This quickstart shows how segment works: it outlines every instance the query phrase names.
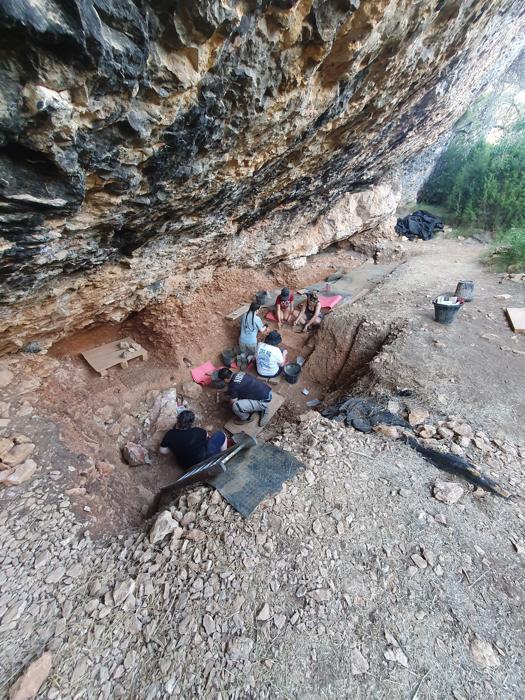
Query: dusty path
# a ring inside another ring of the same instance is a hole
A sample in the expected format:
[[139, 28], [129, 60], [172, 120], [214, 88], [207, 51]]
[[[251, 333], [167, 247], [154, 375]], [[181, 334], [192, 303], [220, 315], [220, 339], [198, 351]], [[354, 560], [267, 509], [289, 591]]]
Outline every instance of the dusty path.
[[[524, 591], [525, 517], [522, 504], [481, 494], [462, 484], [464, 493], [456, 504], [444, 504], [431, 495], [435, 480], [449, 480], [405, 446], [380, 435], [365, 436], [309, 412], [297, 423], [284, 423], [276, 442], [302, 460], [307, 468], [277, 496], [264, 502], [247, 522], [238, 516], [215, 494], [204, 488], [187, 494], [174, 504], [173, 513], [180, 526], [171, 536], [152, 545], [140, 529], [94, 542], [88, 531], [89, 515], [74, 514], [66, 490], [71, 469], [85, 469], [61, 443], [56, 427], [46, 427], [53, 452], [40, 447], [34, 458], [42, 467], [32, 482], [0, 492], [0, 698], [26, 665], [48, 648], [53, 654], [52, 670], [41, 692], [41, 698], [372, 698], [466, 698], [522, 698], [524, 683]], [[435, 242], [362, 301], [355, 312], [369, 314], [374, 328], [390, 317], [412, 316], [407, 331], [380, 349], [372, 368], [386, 379], [377, 392], [414, 379], [417, 394], [406, 401], [431, 409], [429, 423], [439, 429], [451, 415], [472, 429], [473, 438], [463, 451], [517, 491], [524, 488], [525, 446], [515, 424], [525, 392], [522, 354], [524, 338], [511, 339], [492, 287], [519, 300], [524, 287], [513, 283], [498, 284], [498, 277], [482, 271], [477, 260], [482, 248], [452, 241]], [[478, 280], [478, 303], [462, 310], [462, 323], [443, 329], [430, 321], [428, 299], [408, 302], [407, 295], [446, 282], [451, 278], [472, 277]], [[24, 431], [45, 430], [28, 412]], [[473, 361], [460, 361], [457, 349], [461, 339]], [[456, 434], [444, 432], [442, 444], [458, 445]], [[444, 365], [456, 381], [446, 383], [442, 375]], [[493, 332], [498, 342], [475, 338]], [[40, 379], [34, 369], [28, 381]]]

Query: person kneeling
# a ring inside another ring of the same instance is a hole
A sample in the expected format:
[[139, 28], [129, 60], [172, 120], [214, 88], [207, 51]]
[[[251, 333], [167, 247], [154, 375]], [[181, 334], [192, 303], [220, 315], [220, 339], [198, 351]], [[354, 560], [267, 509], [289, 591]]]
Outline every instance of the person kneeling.
[[225, 382], [232, 410], [236, 417], [234, 422], [239, 425], [245, 424], [254, 418], [254, 414], [259, 413], [259, 427], [265, 427], [269, 420], [269, 408], [272, 397], [272, 393], [267, 384], [244, 372], [233, 373], [229, 368], [222, 368], [217, 375]]
[[175, 426], [165, 434], [160, 446], [160, 454], [167, 454], [172, 453], [180, 466], [184, 469], [188, 469], [209, 457], [218, 454], [227, 448], [227, 438], [221, 430], [209, 434], [202, 428], [194, 427], [195, 415], [191, 410], [184, 410], [179, 415]]
[[264, 342], [260, 342], [257, 347], [256, 360], [256, 366], [258, 375], [267, 378], [277, 377], [283, 371], [286, 361], [287, 352], [277, 347], [282, 340], [281, 335], [276, 331], [271, 331], [266, 337]]

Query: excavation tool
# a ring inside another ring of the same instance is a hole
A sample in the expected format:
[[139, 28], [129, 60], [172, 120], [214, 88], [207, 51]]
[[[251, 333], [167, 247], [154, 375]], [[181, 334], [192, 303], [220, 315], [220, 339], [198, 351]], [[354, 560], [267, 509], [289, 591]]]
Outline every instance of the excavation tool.
[[226, 465], [229, 460], [244, 450], [256, 446], [257, 442], [255, 438], [241, 431], [233, 436], [235, 444], [225, 451], [204, 460], [193, 467], [182, 475], [176, 482], [161, 489], [155, 498], [147, 514], [147, 518], [151, 517], [163, 507], [169, 504], [173, 499], [176, 493], [183, 488], [190, 485], [201, 482], [205, 482], [217, 475], [226, 472]]

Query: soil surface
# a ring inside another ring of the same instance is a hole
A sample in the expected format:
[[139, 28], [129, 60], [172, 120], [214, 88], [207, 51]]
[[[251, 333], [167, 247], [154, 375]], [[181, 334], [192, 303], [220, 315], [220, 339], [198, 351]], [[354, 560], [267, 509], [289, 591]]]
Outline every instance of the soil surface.
[[[155, 456], [151, 466], [129, 468], [120, 461], [119, 447], [128, 438], [146, 442], [153, 455], [157, 436], [146, 428], [158, 394], [189, 379], [189, 367], [216, 356], [236, 335], [223, 316], [245, 299], [225, 283], [209, 287], [210, 304], [218, 315], [201, 327], [201, 299], [155, 308], [124, 326], [99, 328], [63, 342], [47, 356], [19, 355], [2, 360], [2, 436], [26, 435], [34, 446], [35, 476], [21, 485], [2, 489], [0, 523], [0, 698], [29, 664], [48, 650], [53, 656], [51, 671], [38, 697], [49, 698], [429, 698], [521, 698], [524, 685], [524, 592], [525, 518], [523, 507], [525, 456], [522, 427], [525, 417], [525, 337], [513, 335], [504, 316], [505, 305], [525, 306], [525, 285], [502, 278], [482, 268], [483, 245], [452, 240], [406, 245], [410, 257], [360, 300], [335, 311], [317, 336], [300, 385], [286, 386], [287, 404], [265, 435], [304, 463], [305, 469], [245, 520], [207, 486], [186, 491], [170, 509], [168, 534], [157, 537], [153, 522], [142, 524], [143, 510], [156, 489], [178, 475], [172, 464]], [[415, 430], [425, 444], [462, 455], [517, 495], [511, 499], [499, 498], [436, 469], [406, 445], [378, 432], [367, 436], [305, 409], [306, 400], [355, 388], [390, 399], [390, 408], [406, 418], [417, 410], [429, 413]], [[111, 371], [108, 380], [94, 376], [78, 355], [83, 349], [130, 334], [149, 347], [150, 361]], [[454, 287], [459, 278], [475, 280], [476, 297], [449, 327], [434, 323], [431, 298]], [[216, 428], [224, 422], [213, 392], [204, 391], [189, 404], [196, 407], [201, 424]], [[342, 253], [295, 277], [294, 288], [316, 282], [341, 265]], [[339, 348], [328, 331], [349, 326], [359, 319], [361, 339]], [[261, 272], [245, 291], [282, 285], [285, 279]], [[439, 481], [460, 485], [457, 502], [438, 501]], [[175, 338], [177, 322], [186, 334], [170, 361], [169, 338]], [[285, 329], [285, 344], [301, 343], [303, 337]], [[233, 272], [229, 281], [239, 291], [243, 274]], [[410, 388], [411, 396], [398, 396], [399, 388]]]

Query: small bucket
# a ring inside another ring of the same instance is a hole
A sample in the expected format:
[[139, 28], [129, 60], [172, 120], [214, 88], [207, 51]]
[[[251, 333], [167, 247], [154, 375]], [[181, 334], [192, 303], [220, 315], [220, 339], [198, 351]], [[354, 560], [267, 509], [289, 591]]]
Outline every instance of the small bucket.
[[464, 301], [469, 302], [474, 299], [474, 282], [472, 281], [462, 280], [458, 282], [455, 292], [455, 296], [463, 299]]
[[301, 370], [301, 366], [296, 363], [292, 363], [285, 365], [284, 372], [285, 380], [290, 384], [294, 384], [298, 381]]
[[454, 320], [457, 313], [463, 304], [463, 300], [455, 296], [442, 295], [433, 300], [436, 322], [443, 324], [451, 324]]

